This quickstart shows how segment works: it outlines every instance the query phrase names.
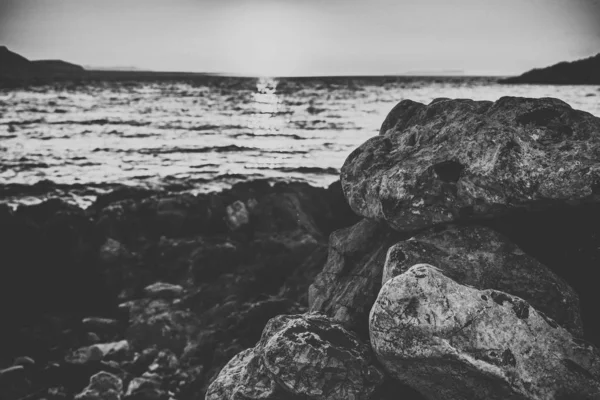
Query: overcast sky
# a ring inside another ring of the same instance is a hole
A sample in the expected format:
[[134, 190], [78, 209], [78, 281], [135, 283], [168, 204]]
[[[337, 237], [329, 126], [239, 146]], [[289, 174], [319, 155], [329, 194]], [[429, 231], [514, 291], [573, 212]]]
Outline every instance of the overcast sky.
[[600, 0], [216, 0], [0, 0], [0, 43], [30, 59], [59, 58], [86, 66], [107, 67], [135, 67], [152, 70], [214, 72], [256, 75], [374, 75], [418, 72], [431, 73], [460, 70], [473, 75], [512, 75], [531, 68], [589, 56], [600, 52]]

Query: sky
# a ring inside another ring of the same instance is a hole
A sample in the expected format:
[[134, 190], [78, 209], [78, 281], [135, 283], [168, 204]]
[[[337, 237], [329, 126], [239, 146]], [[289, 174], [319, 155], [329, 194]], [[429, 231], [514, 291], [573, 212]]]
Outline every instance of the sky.
[[515, 75], [529, 69], [590, 56], [600, 52], [600, 0], [259, 0], [0, 0], [0, 44], [30, 59], [61, 59], [89, 67], [131, 67], [161, 71], [182, 71], [277, 76], [438, 74], [495, 75]]

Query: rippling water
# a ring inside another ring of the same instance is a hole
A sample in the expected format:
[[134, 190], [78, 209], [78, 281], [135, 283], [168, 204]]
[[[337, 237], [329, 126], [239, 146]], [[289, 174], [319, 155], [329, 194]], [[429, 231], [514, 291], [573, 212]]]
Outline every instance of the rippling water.
[[600, 116], [600, 88], [596, 86], [498, 85], [493, 78], [339, 78], [317, 79], [213, 78], [198, 82], [121, 82], [55, 85], [0, 92], [0, 202], [29, 203], [51, 196], [66, 197], [85, 205], [97, 195], [120, 185], [130, 185], [196, 192], [212, 191], [237, 181], [264, 177], [274, 180], [303, 180], [315, 185], [325, 186], [338, 178], [339, 170], [348, 154], [369, 137], [376, 135], [388, 111], [403, 98], [427, 103], [438, 97], [495, 100], [502, 96], [557, 97], [574, 107]]

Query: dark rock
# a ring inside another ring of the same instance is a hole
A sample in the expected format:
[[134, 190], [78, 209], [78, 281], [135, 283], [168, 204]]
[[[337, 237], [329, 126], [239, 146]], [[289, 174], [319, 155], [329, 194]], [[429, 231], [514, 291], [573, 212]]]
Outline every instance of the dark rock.
[[524, 251], [538, 260], [567, 282], [579, 296], [585, 339], [600, 347], [600, 323], [596, 306], [600, 301], [600, 294], [593, 276], [600, 262], [600, 204], [587, 204], [576, 207], [563, 206], [540, 212], [520, 212], [513, 215], [486, 221], [485, 225], [499, 232], [517, 245]]
[[123, 383], [121, 379], [116, 376], [106, 372], [99, 372], [99, 373], [91, 377], [89, 385], [80, 393], [75, 396], [75, 400], [120, 400], [123, 392]]
[[383, 123], [379, 136], [370, 139], [349, 155], [342, 169], [342, 186], [353, 210], [364, 217], [385, 221], [398, 231], [414, 231], [448, 222], [494, 217], [518, 209], [539, 210], [561, 204], [576, 204], [599, 201], [600, 166], [597, 161], [600, 155], [600, 119], [588, 113], [575, 110], [561, 100], [548, 98], [539, 99], [504, 97], [495, 102], [441, 99], [426, 105], [406, 100], [397, 105]]
[[119, 326], [119, 320], [111, 318], [95, 317], [85, 317], [81, 323], [83, 328], [87, 330], [87, 331], [100, 333], [113, 332], [117, 331]]
[[472, 286], [478, 289], [494, 289], [520, 297], [537, 309], [549, 316], [577, 337], [583, 337], [583, 330], [577, 293], [557, 275], [532, 257], [528, 255], [502, 235], [488, 228], [476, 226], [453, 226], [442, 230], [438, 229], [424, 232], [408, 240], [397, 243], [389, 249], [384, 269], [383, 283], [392, 278], [405, 272], [414, 265], [423, 263], [437, 266], [449, 278], [461, 284]]
[[349, 329], [364, 337], [368, 337], [368, 315], [380, 289], [384, 263], [388, 248], [401, 239], [402, 235], [392, 230], [383, 223], [365, 219], [355, 225], [332, 233], [329, 240], [329, 255], [321, 273], [317, 276], [309, 289], [309, 310], [326, 314]]
[[174, 309], [164, 300], [143, 300], [136, 304], [130, 316], [130, 322], [126, 332], [126, 338], [135, 351], [155, 346], [159, 349], [167, 349], [172, 351], [177, 354], [181, 354], [195, 331], [199, 330], [199, 325], [194, 315], [188, 311]]

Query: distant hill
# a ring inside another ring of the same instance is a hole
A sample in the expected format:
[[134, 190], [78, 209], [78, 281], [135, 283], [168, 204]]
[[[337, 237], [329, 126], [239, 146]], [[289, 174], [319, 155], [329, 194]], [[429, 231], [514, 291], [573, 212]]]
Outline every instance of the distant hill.
[[35, 68], [29, 60], [22, 56], [9, 50], [4, 46], [0, 46], [0, 78], [23, 78], [29, 76], [34, 73]]
[[11, 51], [5, 46], [0, 46], [0, 83], [9, 84], [14, 84], [25, 83], [35, 81], [42, 81], [69, 78], [78, 78], [84, 76], [86, 71], [83, 67], [74, 64], [59, 60], [45, 60], [31, 61], [24, 57], [16, 53]]
[[48, 73], [82, 73], [86, 70], [81, 66], [60, 60], [36, 60], [31, 63], [36, 67]]
[[534, 69], [519, 76], [499, 80], [499, 83], [550, 84], [588, 84], [595, 85], [600, 84], [600, 54], [584, 59], [571, 62], [563, 62], [544, 68]]

